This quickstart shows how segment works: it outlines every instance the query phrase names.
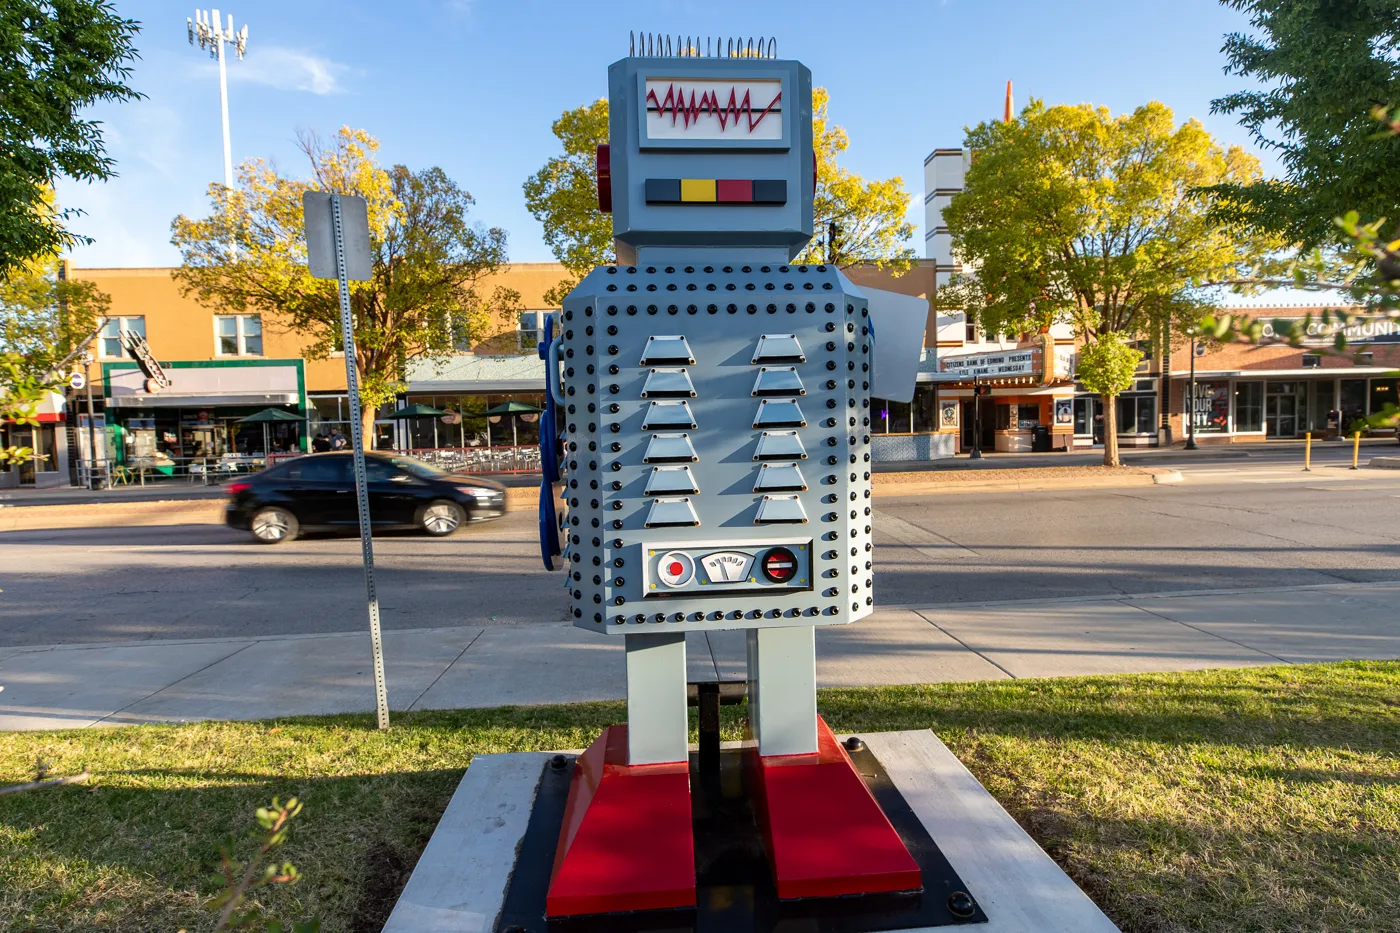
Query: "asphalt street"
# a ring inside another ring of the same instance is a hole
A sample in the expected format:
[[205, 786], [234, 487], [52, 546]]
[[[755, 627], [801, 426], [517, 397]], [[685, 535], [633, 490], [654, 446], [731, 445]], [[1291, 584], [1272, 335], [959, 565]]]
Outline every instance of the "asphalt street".
[[[1216, 465], [1188, 471], [1186, 484], [1123, 489], [980, 493], [877, 498], [875, 576], [880, 606], [940, 607], [1015, 600], [1400, 580], [1400, 471], [1351, 472], [1334, 463], [1307, 475], [1287, 466]], [[252, 545], [244, 534], [218, 526], [180, 526], [11, 532], [0, 536], [0, 647], [354, 631], [367, 622], [358, 538], [320, 535], [273, 547]], [[534, 515], [528, 511], [470, 527], [446, 540], [399, 533], [376, 538], [377, 580], [385, 629], [554, 622], [565, 618], [562, 575], [544, 572], [539, 562]]]

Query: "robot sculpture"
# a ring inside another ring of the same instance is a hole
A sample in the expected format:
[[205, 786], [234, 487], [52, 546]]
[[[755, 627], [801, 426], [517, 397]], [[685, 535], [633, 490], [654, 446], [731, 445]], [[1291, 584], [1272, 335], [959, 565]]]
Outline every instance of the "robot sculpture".
[[[608, 729], [576, 762], [547, 898], [549, 917], [694, 906], [696, 896], [687, 736], [686, 633], [746, 630], [749, 721], [753, 742], [746, 774], [779, 898], [787, 899], [920, 889], [920, 869], [815, 708], [815, 627], [850, 623], [872, 612], [871, 394], [877, 334], [867, 295], [830, 265], [791, 263], [812, 237], [815, 177], [810, 71], [796, 61], [775, 59], [772, 45], [708, 58], [688, 45], [664, 57], [653, 46], [609, 68], [610, 144], [598, 152], [599, 206], [613, 218], [619, 264], [595, 269], [565, 298], [556, 334], [544, 347], [551, 395], [544, 434], [546, 480], [541, 493], [541, 534], [547, 567], [561, 553], [576, 626], [625, 642], [629, 721]], [[920, 341], [907, 341], [888, 354], [917, 360]], [[563, 483], [567, 512], [554, 518], [555, 479]]]

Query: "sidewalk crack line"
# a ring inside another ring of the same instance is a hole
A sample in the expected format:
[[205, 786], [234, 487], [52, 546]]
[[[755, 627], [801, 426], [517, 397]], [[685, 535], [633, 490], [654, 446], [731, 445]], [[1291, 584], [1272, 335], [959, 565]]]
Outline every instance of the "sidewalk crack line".
[[486, 628], [482, 628], [439, 674], [433, 680], [405, 709], [405, 711], [412, 711], [417, 704], [436, 683], [443, 677], [484, 633]]
[[144, 701], [149, 699], [170, 688], [229, 659], [256, 644], [255, 640], [241, 647], [225, 656], [221, 657], [178, 679], [98, 719], [91, 724], [87, 728], [97, 725]]

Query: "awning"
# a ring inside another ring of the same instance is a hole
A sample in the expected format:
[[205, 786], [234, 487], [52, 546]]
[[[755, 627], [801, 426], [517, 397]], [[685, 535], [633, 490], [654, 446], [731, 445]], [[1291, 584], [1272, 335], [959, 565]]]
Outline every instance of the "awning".
[[283, 393], [202, 395], [183, 395], [166, 393], [113, 395], [105, 400], [107, 406], [113, 408], [165, 408], [230, 406], [251, 407], [264, 407], [280, 405], [300, 405], [300, 396], [295, 392]]

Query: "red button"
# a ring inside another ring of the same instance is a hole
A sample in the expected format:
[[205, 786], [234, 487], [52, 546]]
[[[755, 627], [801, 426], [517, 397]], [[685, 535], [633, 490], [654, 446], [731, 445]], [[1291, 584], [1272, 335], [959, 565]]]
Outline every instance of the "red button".
[[785, 583], [791, 581], [797, 573], [798, 563], [796, 556], [790, 549], [783, 547], [776, 547], [769, 550], [764, 556], [761, 563], [762, 574], [770, 581], [776, 583]]
[[672, 561], [668, 567], [668, 571], [672, 576], [679, 577], [685, 572], [685, 567], [678, 561]]

